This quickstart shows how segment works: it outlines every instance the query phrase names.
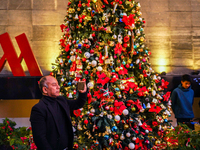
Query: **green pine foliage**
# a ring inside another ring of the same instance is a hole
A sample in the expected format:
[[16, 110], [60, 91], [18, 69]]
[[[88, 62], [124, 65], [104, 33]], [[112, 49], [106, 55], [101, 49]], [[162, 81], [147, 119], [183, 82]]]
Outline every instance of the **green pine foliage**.
[[112, 150], [122, 148], [126, 150], [131, 149], [145, 149], [158, 148], [164, 142], [162, 138], [166, 131], [172, 127], [168, 119], [170, 115], [170, 93], [165, 93], [163, 89], [167, 88], [168, 82], [165, 81], [152, 69], [149, 57], [151, 53], [145, 43], [145, 33], [144, 35], [145, 21], [140, 10], [140, 3], [130, 0], [70, 0], [68, 4], [67, 13], [64, 22], [61, 26], [63, 34], [62, 38], [59, 43], [61, 52], [53, 65], [52, 75], [56, 77], [61, 87], [61, 94], [72, 100], [78, 97], [78, 92], [76, 89], [77, 82], [80, 80], [85, 80], [89, 89], [88, 100], [83, 108], [73, 112], [72, 121], [75, 137], [74, 149], [107, 149]]

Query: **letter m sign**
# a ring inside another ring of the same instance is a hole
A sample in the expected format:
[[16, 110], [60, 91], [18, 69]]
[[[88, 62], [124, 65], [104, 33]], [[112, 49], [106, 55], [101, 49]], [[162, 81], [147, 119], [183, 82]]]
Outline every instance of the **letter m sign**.
[[18, 57], [13, 45], [10, 38], [9, 34], [7, 32], [5, 33], [0, 35], [0, 43], [2, 47], [4, 53], [0, 60], [0, 72], [1, 72], [7, 60], [13, 74], [13, 76], [25, 76], [25, 73], [21, 65], [22, 59], [24, 59], [28, 69], [31, 76], [42, 76], [42, 73], [38, 64], [35, 58], [26, 36], [24, 33], [16, 37], [15, 38], [19, 46], [21, 53], [19, 57]]

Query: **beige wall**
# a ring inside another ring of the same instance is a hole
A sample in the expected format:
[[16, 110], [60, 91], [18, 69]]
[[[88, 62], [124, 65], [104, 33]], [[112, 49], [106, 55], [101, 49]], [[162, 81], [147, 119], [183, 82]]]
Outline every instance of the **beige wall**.
[[[143, 14], [142, 17], [147, 21], [145, 29], [147, 44], [151, 51], [152, 52], [151, 61], [153, 67], [157, 72], [165, 71], [169, 74], [178, 74], [189, 73], [195, 69], [200, 69], [199, 61], [200, 55], [200, 26], [199, 22], [200, 14], [200, 0], [135, 0], [141, 2], [141, 10]], [[28, 37], [31, 46], [39, 64], [42, 70], [43, 74], [48, 74], [51, 69], [51, 64], [55, 59], [59, 52], [58, 42], [60, 39], [62, 34], [59, 26], [63, 21], [66, 14], [67, 0], [0, 0], [0, 34], [8, 31], [19, 54], [19, 50], [14, 37], [25, 32]], [[9, 70], [9, 66], [7, 65], [0, 74], [0, 76], [13, 74]], [[2, 50], [0, 46], [0, 58], [3, 54]], [[26, 69], [25, 63], [23, 63], [24, 68]]]

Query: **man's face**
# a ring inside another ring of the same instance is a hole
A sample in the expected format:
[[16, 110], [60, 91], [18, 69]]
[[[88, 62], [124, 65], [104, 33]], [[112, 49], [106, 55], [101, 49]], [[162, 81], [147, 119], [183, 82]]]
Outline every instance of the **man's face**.
[[191, 83], [188, 81], [181, 81], [182, 85], [183, 88], [188, 89], [190, 87]]
[[46, 89], [43, 90], [45, 94], [46, 95], [51, 97], [55, 97], [59, 96], [60, 89], [60, 85], [59, 87], [57, 80], [53, 77], [51, 76], [47, 76], [47, 81], [46, 81], [48, 88], [47, 87], [43, 87]]

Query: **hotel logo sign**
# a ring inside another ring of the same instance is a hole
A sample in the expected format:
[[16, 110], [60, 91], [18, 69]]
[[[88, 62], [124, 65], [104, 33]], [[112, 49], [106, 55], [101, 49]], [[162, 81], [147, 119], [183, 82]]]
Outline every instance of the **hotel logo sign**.
[[6, 33], [0, 35], [0, 43], [4, 53], [0, 60], [0, 73], [2, 70], [7, 60], [13, 74], [13, 76], [25, 76], [25, 73], [21, 65], [22, 59], [24, 59], [28, 69], [31, 76], [42, 76], [42, 73], [34, 55], [30, 46], [27, 38], [25, 34], [24, 33], [16, 37], [15, 38], [17, 42], [21, 52], [20, 56], [18, 57], [11, 40], [9, 35], [6, 31]]

